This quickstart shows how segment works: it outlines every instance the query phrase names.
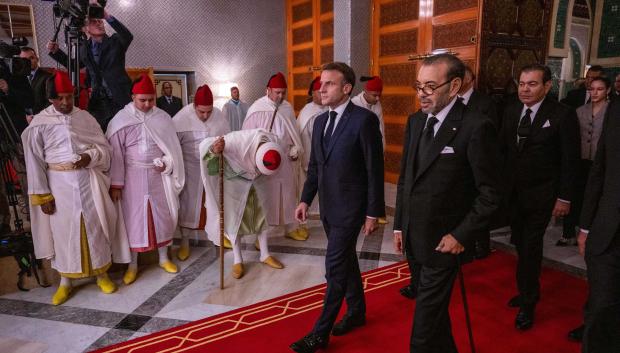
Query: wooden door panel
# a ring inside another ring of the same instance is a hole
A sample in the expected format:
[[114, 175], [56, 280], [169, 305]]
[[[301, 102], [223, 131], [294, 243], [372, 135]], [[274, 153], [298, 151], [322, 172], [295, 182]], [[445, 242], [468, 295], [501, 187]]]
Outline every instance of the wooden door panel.
[[287, 10], [287, 41], [288, 99], [297, 113], [307, 102], [307, 92], [309, 84], [316, 75], [318, 70], [322, 64], [333, 61], [333, 0], [287, 0], [286, 4]]
[[478, 88], [500, 100], [505, 96], [516, 91], [515, 81], [521, 68], [526, 65], [534, 63], [544, 63], [546, 56], [552, 4], [554, 0], [495, 0], [485, 3], [482, 18], [482, 25], [480, 57], [482, 63], [478, 77]]
[[371, 43], [371, 73], [383, 77], [384, 89], [381, 99], [385, 123], [386, 148], [385, 153], [385, 179], [389, 182], [396, 182], [398, 178], [404, 133], [408, 115], [416, 111], [419, 106], [413, 87], [420, 61], [410, 61], [410, 56], [428, 53], [435, 49], [447, 49], [456, 53], [463, 60], [475, 69], [477, 65], [478, 51], [477, 41], [479, 30], [479, 0], [373, 0], [373, 9]]

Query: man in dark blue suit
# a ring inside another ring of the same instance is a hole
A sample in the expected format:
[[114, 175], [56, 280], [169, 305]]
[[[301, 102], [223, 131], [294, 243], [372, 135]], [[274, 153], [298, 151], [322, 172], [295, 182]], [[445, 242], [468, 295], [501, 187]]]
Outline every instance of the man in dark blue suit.
[[[382, 139], [377, 116], [369, 110], [357, 106], [349, 100], [355, 81], [355, 72], [345, 63], [334, 62], [324, 66], [321, 76], [321, 96], [322, 104], [329, 107], [329, 111], [317, 117], [314, 124], [311, 153], [308, 168], [308, 173], [299, 205], [296, 210], [296, 218], [300, 221], [306, 221], [308, 208], [318, 191], [322, 221], [328, 240], [325, 263], [327, 285], [323, 310], [311, 333], [291, 345], [291, 349], [300, 353], [311, 353], [327, 347], [330, 331], [335, 336], [346, 334], [354, 328], [365, 324], [365, 304], [362, 281], [356, 251], [356, 242], [362, 225], [364, 235], [370, 235], [376, 227], [377, 218], [385, 216], [384, 193], [384, 179]], [[340, 322], [334, 324], [345, 297], [348, 311]]]

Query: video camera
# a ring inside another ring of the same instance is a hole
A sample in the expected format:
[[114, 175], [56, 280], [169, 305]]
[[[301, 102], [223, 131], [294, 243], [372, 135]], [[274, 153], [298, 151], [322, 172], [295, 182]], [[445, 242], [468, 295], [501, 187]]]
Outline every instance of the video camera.
[[70, 18], [69, 26], [76, 29], [81, 29], [85, 24], [87, 18], [93, 18], [100, 19], [104, 18], [104, 7], [106, 6], [107, 0], [98, 0], [97, 2], [100, 6], [94, 6], [89, 3], [89, 0], [57, 0], [53, 7], [54, 15], [59, 18]]
[[30, 74], [31, 71], [30, 60], [19, 57], [21, 51], [20, 46], [26, 46], [28, 43], [27, 39], [23, 37], [12, 38], [12, 45], [0, 40], [0, 78], [6, 79], [12, 75], [17, 76], [25, 76]]

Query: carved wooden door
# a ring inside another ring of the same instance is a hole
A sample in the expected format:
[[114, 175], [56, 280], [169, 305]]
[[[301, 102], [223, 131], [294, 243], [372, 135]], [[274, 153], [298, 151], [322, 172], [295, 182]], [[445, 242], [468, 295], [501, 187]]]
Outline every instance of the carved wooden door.
[[385, 124], [386, 145], [385, 156], [385, 181], [397, 183], [403, 146], [404, 132], [408, 115], [414, 113], [419, 107], [413, 87], [420, 59], [426, 54], [438, 49], [444, 49], [454, 52], [476, 71], [478, 53], [477, 38], [479, 31], [479, 0], [372, 0], [371, 69], [372, 74], [381, 76], [385, 84], [381, 100]]
[[333, 61], [333, 0], [286, 0], [287, 26], [287, 37], [288, 99], [293, 106], [297, 115], [307, 102], [307, 90], [313, 78], [319, 74], [321, 65]]
[[480, 60], [481, 64], [478, 83], [480, 89], [498, 98], [516, 92], [516, 80], [521, 67], [533, 63], [544, 63], [547, 53], [547, 47], [552, 6], [554, 0], [494, 0], [485, 2], [482, 20], [482, 27]]

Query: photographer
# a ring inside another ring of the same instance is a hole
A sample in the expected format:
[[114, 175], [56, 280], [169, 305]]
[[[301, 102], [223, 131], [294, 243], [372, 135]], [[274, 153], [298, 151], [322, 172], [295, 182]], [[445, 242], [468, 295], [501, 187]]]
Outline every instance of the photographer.
[[[114, 17], [104, 10], [104, 20], [117, 32], [109, 37], [106, 33], [103, 19], [88, 18], [83, 28], [88, 40], [81, 42], [79, 51], [80, 67], [86, 66], [88, 76], [87, 85], [92, 89], [88, 107], [88, 111], [95, 117], [105, 132], [108, 123], [117, 112], [131, 101], [131, 81], [125, 70], [125, 54], [133, 38], [130, 31]], [[60, 50], [57, 42], [51, 41], [46, 45], [50, 56], [59, 63], [66, 66], [68, 61], [66, 53]], [[91, 1], [90, 6], [98, 6], [96, 1]]]
[[51, 104], [46, 97], [45, 87], [45, 83], [52, 74], [44, 70], [39, 68], [39, 58], [33, 48], [29, 47], [22, 47], [21, 50], [20, 57], [24, 59], [29, 59], [31, 71], [28, 78], [33, 96], [33, 104], [32, 111], [27, 116], [28, 124], [33, 116], [37, 114]]
[[0, 114], [7, 113], [9, 118], [12, 122], [16, 130], [17, 134], [21, 134], [28, 124], [26, 120], [26, 111], [33, 108], [33, 98], [27, 77], [24, 75], [15, 75], [11, 73], [9, 67], [4, 61], [0, 60], [0, 103], [2, 103], [6, 112], [3, 110]]

